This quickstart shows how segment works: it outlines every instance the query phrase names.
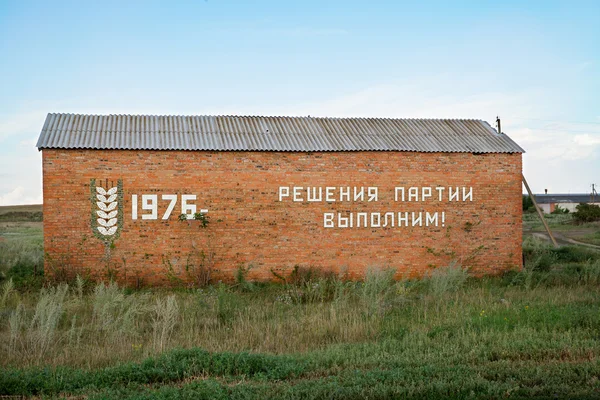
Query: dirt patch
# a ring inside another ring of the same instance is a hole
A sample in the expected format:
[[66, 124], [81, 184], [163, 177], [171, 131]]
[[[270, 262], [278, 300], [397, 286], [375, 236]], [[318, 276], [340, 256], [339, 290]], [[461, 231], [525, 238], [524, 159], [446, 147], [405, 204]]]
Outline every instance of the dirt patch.
[[[600, 250], [600, 246], [582, 242], [565, 236], [561, 233], [553, 232], [553, 235], [559, 245], [579, 245]], [[550, 238], [546, 232], [531, 232], [531, 235], [538, 238], [550, 241]]]

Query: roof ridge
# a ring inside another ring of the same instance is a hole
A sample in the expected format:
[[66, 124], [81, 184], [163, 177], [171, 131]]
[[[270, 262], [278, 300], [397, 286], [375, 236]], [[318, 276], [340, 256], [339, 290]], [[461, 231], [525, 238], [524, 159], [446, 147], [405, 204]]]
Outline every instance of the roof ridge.
[[483, 120], [475, 118], [437, 118], [433, 117], [419, 118], [395, 117], [385, 116], [387, 117], [379, 117], [375, 116], [365, 117], [326, 116], [317, 116], [271, 115], [241, 114], [130, 114], [126, 113], [122, 114], [116, 113], [68, 113], [54, 112], [47, 115], [64, 116], [104, 117], [156, 117], [187, 118], [193, 117], [214, 118], [283, 118], [290, 119], [294, 118], [311, 119], [324, 119], [347, 120], [395, 120], [418, 121], [478, 121], [487, 122]]

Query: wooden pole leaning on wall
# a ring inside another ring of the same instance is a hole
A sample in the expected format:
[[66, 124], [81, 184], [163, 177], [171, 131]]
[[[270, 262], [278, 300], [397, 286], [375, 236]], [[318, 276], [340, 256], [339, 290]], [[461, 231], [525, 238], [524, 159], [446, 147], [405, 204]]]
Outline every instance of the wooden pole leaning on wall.
[[522, 181], [526, 188], [528, 193], [541, 220], [554, 246], [555, 247], [559, 247], [543, 215], [542, 211], [538, 205], [528, 184], [523, 174], [522, 175]]

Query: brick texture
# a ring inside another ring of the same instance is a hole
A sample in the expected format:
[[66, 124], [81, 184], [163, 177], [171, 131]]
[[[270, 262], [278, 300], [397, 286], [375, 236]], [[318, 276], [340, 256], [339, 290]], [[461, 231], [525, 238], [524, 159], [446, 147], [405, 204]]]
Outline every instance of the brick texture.
[[[48, 274], [88, 274], [98, 278], [115, 278], [130, 285], [168, 284], [177, 280], [194, 281], [192, 265], [199, 265], [203, 255], [215, 254], [213, 259], [203, 261], [213, 267], [213, 279], [231, 281], [239, 267], [251, 267], [248, 279], [271, 280], [278, 274], [288, 274], [295, 265], [346, 272], [351, 279], [359, 279], [369, 267], [394, 268], [399, 275], [419, 276], [455, 260], [477, 274], [496, 274], [502, 270], [522, 267], [521, 154], [420, 153], [410, 152], [346, 152], [324, 153], [264, 152], [214, 152], [44, 149], [43, 153], [44, 199], [44, 244], [47, 255], [46, 269]], [[93, 177], [98, 180], [123, 181], [123, 224], [120, 236], [108, 251], [102, 241], [93, 235], [91, 225], [90, 181]], [[324, 228], [324, 213], [421, 212], [445, 212], [444, 226], [428, 226]], [[132, 220], [132, 199], [133, 195], [197, 194], [197, 209], [208, 209], [210, 224], [203, 230], [197, 221], [178, 221], [181, 205], [179, 200], [169, 219], [160, 220], [169, 202], [158, 200], [158, 220], [143, 220], [140, 198], [138, 220]], [[292, 202], [292, 196], [279, 202], [280, 186], [291, 187], [378, 187], [378, 201], [338, 202]], [[433, 187], [433, 197], [425, 201], [394, 201], [394, 187]], [[472, 187], [473, 201], [448, 201], [446, 192], [442, 201], [437, 198], [436, 187]]]

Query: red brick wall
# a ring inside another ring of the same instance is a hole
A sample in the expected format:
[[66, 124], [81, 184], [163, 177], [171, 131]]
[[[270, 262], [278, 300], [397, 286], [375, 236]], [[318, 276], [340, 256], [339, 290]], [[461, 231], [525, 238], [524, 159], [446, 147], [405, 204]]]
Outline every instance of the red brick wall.
[[[521, 154], [424, 153], [404, 152], [346, 152], [324, 153], [149, 151], [103, 150], [49, 150], [43, 150], [45, 249], [49, 257], [46, 267], [48, 273], [90, 273], [98, 277], [115, 276], [132, 284], [168, 283], [173, 278], [189, 279], [184, 266], [198, 257], [199, 252], [214, 253], [214, 279], [232, 280], [237, 268], [252, 266], [249, 279], [274, 279], [271, 269], [286, 274], [296, 265], [347, 271], [352, 278], [360, 277], [368, 267], [393, 268], [401, 274], [419, 275], [455, 260], [479, 273], [491, 273], [522, 266], [521, 240]], [[90, 182], [91, 178], [123, 182], [123, 225], [119, 238], [114, 241], [108, 262], [104, 243], [92, 234], [91, 219]], [[324, 212], [402, 212], [445, 212], [445, 226], [324, 228]], [[178, 221], [181, 208], [179, 200], [169, 219], [160, 219], [168, 203], [159, 200], [158, 220], [131, 219], [132, 194], [184, 194], [197, 194], [197, 209], [208, 208], [210, 223], [204, 230], [197, 222]], [[326, 187], [378, 187], [378, 202], [345, 202], [292, 202], [291, 198], [279, 201], [279, 186]], [[395, 186], [434, 187], [432, 198], [424, 202], [403, 202], [394, 200]], [[439, 201], [435, 187], [473, 187], [473, 201]]]

